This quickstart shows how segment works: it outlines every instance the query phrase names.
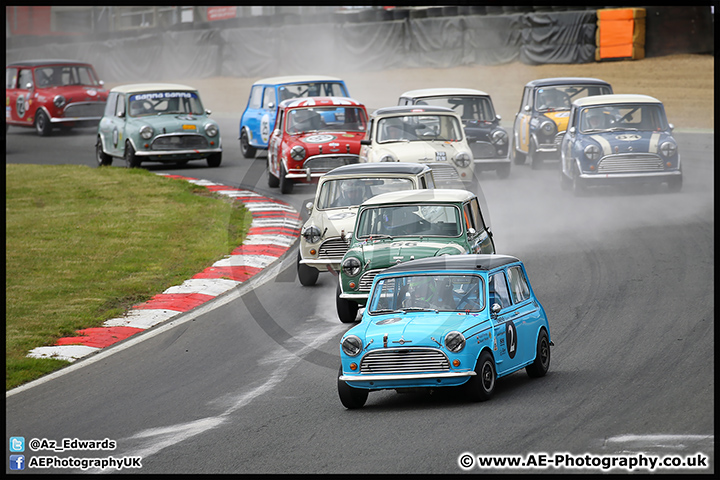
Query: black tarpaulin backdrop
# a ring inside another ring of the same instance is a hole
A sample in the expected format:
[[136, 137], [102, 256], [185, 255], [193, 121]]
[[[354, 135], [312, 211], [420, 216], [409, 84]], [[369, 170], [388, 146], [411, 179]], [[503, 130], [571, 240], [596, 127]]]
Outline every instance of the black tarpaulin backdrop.
[[[529, 65], [555, 63], [587, 63], [595, 61], [597, 15], [595, 10], [515, 13], [500, 15], [472, 15], [399, 19], [358, 23], [345, 22], [341, 24], [303, 22], [276, 26], [262, 25], [230, 28], [227, 24], [215, 28], [211, 21], [206, 29], [158, 31], [111, 39], [98, 35], [72, 41], [51, 37], [24, 42], [20, 39], [10, 38], [6, 50], [6, 62], [46, 58], [64, 58], [91, 62], [106, 82], [139, 82], [165, 80], [176, 78], [203, 78], [221, 75], [248, 78], [325, 72], [381, 71], [396, 68], [430, 67], [445, 68], [467, 65], [496, 65], [518, 61]], [[647, 34], [647, 56], [652, 56], [655, 46], [664, 54], [705, 51], [697, 49], [703, 38], [712, 38], [712, 18], [694, 10], [675, 16], [672, 11], [680, 7], [652, 7], [648, 9]], [[652, 38], [666, 35], [659, 30], [672, 29], [673, 45], [683, 45], [680, 39], [688, 37], [686, 50], [672, 51]]]

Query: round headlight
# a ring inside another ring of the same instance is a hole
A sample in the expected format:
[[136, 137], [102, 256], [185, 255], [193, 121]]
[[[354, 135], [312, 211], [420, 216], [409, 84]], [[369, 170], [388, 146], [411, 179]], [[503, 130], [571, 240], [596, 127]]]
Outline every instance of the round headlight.
[[318, 227], [314, 226], [310, 226], [303, 231], [302, 235], [306, 240], [307, 242], [312, 243], [317, 243], [321, 239], [321, 233]]
[[667, 141], [661, 144], [659, 149], [662, 155], [666, 157], [674, 157], [677, 152], [677, 145], [673, 142]]
[[146, 140], [151, 138], [153, 134], [153, 129], [150, 125], [145, 125], [140, 128], [140, 134], [142, 138], [146, 139]]
[[456, 353], [460, 352], [464, 347], [466, 343], [466, 339], [462, 333], [457, 331], [450, 331], [445, 337], [445, 345], [451, 352]]
[[207, 136], [213, 137], [217, 135], [218, 133], [218, 126], [213, 123], [209, 123], [204, 126], [204, 129]]
[[465, 152], [460, 152], [454, 159], [455, 164], [463, 168], [468, 167], [472, 161], [472, 160], [469, 154]]
[[495, 130], [491, 135], [491, 142], [494, 144], [499, 145], [503, 145], [507, 144], [508, 140], [508, 136], [506, 132], [503, 130]]
[[398, 161], [391, 155], [384, 155], [380, 160], [380, 162], [393, 162]]
[[597, 145], [593, 144], [590, 144], [585, 147], [584, 151], [585, 155], [588, 159], [589, 160], [594, 162], [598, 160], [600, 160], [599, 159], [601, 155], [600, 149]]
[[361, 267], [361, 263], [357, 258], [353, 257], [349, 257], [342, 262], [342, 268], [345, 273], [349, 276], [354, 277], [352, 276], [356, 276], [360, 273]]
[[360, 353], [362, 349], [362, 340], [358, 337], [354, 335], [349, 335], [343, 339], [341, 343], [341, 347], [344, 353], [349, 356], [354, 357]]
[[61, 95], [56, 95], [53, 100], [54, 105], [58, 108], [62, 108], [65, 104], [66, 103], [66, 99]]
[[555, 134], [557, 130], [557, 126], [556, 125], [553, 121], [546, 119], [540, 125], [540, 129], [544, 135], [550, 136]]
[[300, 161], [304, 159], [306, 154], [305, 148], [299, 145], [297, 145], [293, 147], [292, 148], [290, 152], [290, 156], [293, 160], [298, 161]]

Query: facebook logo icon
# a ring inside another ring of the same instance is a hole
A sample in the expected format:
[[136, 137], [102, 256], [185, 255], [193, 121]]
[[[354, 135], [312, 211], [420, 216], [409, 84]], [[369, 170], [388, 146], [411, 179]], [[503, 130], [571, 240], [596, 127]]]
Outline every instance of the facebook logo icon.
[[25, 466], [25, 460], [24, 455], [10, 455], [10, 465], [9, 465], [11, 470], [24, 470]]

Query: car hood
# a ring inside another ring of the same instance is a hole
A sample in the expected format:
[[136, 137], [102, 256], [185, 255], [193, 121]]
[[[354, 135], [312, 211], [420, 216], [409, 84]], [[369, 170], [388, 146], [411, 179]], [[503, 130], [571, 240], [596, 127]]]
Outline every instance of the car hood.
[[[359, 336], [363, 341], [365, 347], [372, 341], [372, 346], [368, 349], [383, 348], [385, 335], [387, 335], [387, 348], [402, 346], [409, 347], [417, 347], [421, 346], [438, 347], [438, 342], [442, 342], [445, 335], [451, 331], [465, 332], [471, 327], [488, 320], [485, 311], [467, 315], [463, 312], [446, 312], [424, 311], [422, 312], [401, 312], [390, 314], [364, 317], [363, 322], [348, 332]], [[399, 343], [401, 338], [403, 343]]]
[[388, 154], [392, 154], [403, 162], [409, 162], [428, 163], [437, 161], [436, 152], [445, 152], [447, 162], [461, 151], [465, 151], [470, 155], [470, 151], [460, 147], [463, 144], [458, 142], [436, 141], [432, 142], [428, 141], [414, 141], [412, 142], [398, 142], [390, 144], [383, 144], [382, 148], [378, 153], [377, 158], [379, 159]]
[[431, 238], [405, 237], [397, 237], [392, 240], [388, 239], [367, 242], [354, 245], [351, 251], [360, 257], [363, 265], [367, 265], [366, 269], [386, 268], [392, 265], [410, 260], [436, 256], [443, 249], [454, 254], [460, 254], [467, 253], [463, 247], [452, 241], [439, 241]]
[[570, 114], [570, 110], [561, 110], [563, 111], [548, 112], [544, 112], [545, 116], [555, 122], [557, 126], [558, 132], [562, 132], [566, 130], [568, 123]]
[[108, 91], [103, 88], [98, 88], [89, 86], [77, 85], [71, 85], [69, 86], [53, 87], [38, 89], [39, 94], [48, 98], [51, 100], [57, 95], [61, 95], [65, 98], [67, 103], [91, 101], [103, 101], [101, 102], [107, 101]]
[[365, 136], [365, 132], [348, 132], [326, 131], [317, 131], [298, 135], [293, 138], [293, 144], [301, 144], [306, 150], [309, 156], [321, 154], [351, 154], [358, 155], [361, 146], [360, 142]]
[[216, 123], [210, 120], [204, 115], [178, 114], [164, 114], [162, 115], [154, 115], [138, 117], [134, 117], [134, 121], [138, 123], [151, 125], [155, 129], [157, 133], [204, 133], [203, 128], [206, 123]]
[[320, 232], [325, 232], [322, 239], [324, 240], [331, 237], [338, 237], [343, 230], [346, 234], [354, 228], [355, 221], [358, 207], [347, 207], [345, 208], [340, 208], [325, 210], [322, 214], [313, 216], [305, 223], [304, 228], [314, 225], [319, 228]]
[[647, 131], [611, 131], [592, 133], [586, 134], [585, 138], [596, 142], [603, 149], [603, 155], [608, 155], [616, 153], [647, 153], [658, 154], [660, 145], [667, 140], [675, 140], [667, 132]]

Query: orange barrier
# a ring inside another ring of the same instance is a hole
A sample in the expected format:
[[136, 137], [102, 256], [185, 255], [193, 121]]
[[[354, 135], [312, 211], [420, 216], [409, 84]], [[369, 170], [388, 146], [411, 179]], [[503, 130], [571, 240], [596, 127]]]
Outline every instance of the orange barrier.
[[603, 9], [597, 11], [597, 22], [596, 43], [597, 47], [595, 57], [596, 61], [607, 59], [640, 59], [645, 57], [645, 24], [646, 10], [642, 8], [625, 8], [621, 9]]

